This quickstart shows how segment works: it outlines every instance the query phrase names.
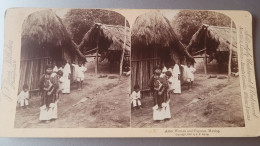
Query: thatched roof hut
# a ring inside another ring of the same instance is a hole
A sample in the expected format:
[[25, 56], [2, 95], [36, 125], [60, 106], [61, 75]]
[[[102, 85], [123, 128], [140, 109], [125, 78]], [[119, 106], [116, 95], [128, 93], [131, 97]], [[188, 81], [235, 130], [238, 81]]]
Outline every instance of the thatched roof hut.
[[[189, 44], [188, 43], [187, 50], [193, 55], [200, 55], [206, 52], [207, 55], [209, 55], [209, 60], [208, 58], [207, 62], [211, 62], [214, 59], [216, 59], [219, 65], [219, 72], [222, 72], [222, 70], [227, 70], [229, 58], [230, 48], [232, 48], [231, 63], [231, 71], [236, 72], [238, 71], [237, 49], [237, 37], [236, 39], [237, 34], [236, 29], [232, 27], [232, 34], [231, 32], [231, 28], [229, 27], [210, 26], [210, 25], [203, 24], [198, 30], [192, 37]], [[231, 43], [231, 36], [232, 38], [232, 46]]]
[[188, 52], [183, 45], [178, 39], [170, 24], [169, 20], [162, 15], [159, 11], [154, 11], [138, 16], [133, 26], [131, 34], [132, 34], [131, 39], [132, 48], [131, 51], [132, 87], [137, 84], [144, 90], [148, 88], [149, 79], [150, 79], [153, 73], [153, 70], [157, 64], [158, 65], [162, 63], [168, 65], [176, 63], [181, 63], [185, 64], [187, 60], [193, 62], [194, 60], [192, 56]]
[[[213, 53], [220, 52], [229, 52], [230, 47], [231, 33], [231, 28], [229, 27], [224, 27], [212, 26], [204, 24], [203, 24], [195, 34], [193, 35], [191, 40], [187, 47], [187, 49], [191, 54], [196, 55], [195, 53], [203, 49], [204, 49], [205, 41], [205, 34], [206, 36], [206, 40], [207, 54], [210, 55]], [[237, 55], [237, 45], [236, 30], [234, 27], [232, 30], [232, 55], [238, 56]], [[202, 53], [204, 52], [199, 52]]]
[[[95, 52], [95, 50], [92, 50], [98, 47], [100, 55], [101, 54], [105, 54], [110, 51], [122, 51], [124, 44], [124, 39], [126, 34], [126, 37], [126, 54], [130, 54], [131, 45], [130, 38], [130, 31], [129, 27], [127, 27], [116, 25], [108, 25], [99, 23], [95, 23], [91, 28], [85, 35], [78, 47], [85, 55]], [[126, 28], [126, 33], [125, 35], [125, 30]]]
[[[164, 61], [173, 60], [177, 63], [182, 63], [185, 59], [185, 57], [193, 61], [193, 57], [188, 53], [182, 43], [178, 40], [177, 36], [172, 28], [168, 19], [163, 16], [164, 15], [157, 11], [153, 11], [155, 12], [150, 12], [140, 16], [137, 18], [133, 26], [132, 33], [131, 42], [132, 40], [132, 48], [137, 49], [143, 49], [146, 47], [151, 49], [154, 48], [160, 48], [159, 52], [158, 53], [162, 59], [169, 59]], [[168, 58], [168, 55], [170, 55], [170, 58]]]
[[38, 11], [30, 14], [25, 20], [22, 26], [21, 47], [21, 63], [20, 84], [19, 88], [20, 90], [23, 84], [27, 83], [32, 91], [38, 88], [38, 82], [41, 74], [45, 73], [44, 72], [45, 65], [50, 62], [53, 61], [59, 64], [65, 60], [75, 60], [79, 57], [82, 57], [82, 55], [75, 44], [74, 44], [61, 20], [53, 11], [49, 10], [41, 10], [43, 11]]

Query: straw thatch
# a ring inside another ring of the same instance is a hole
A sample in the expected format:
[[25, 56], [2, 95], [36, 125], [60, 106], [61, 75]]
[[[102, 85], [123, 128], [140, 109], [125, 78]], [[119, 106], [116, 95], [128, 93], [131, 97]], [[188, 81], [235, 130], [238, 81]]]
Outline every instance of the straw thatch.
[[[224, 27], [212, 26], [204, 24], [198, 29], [198, 30], [192, 37], [189, 44], [188, 43], [187, 49], [191, 54], [196, 55], [200, 55], [204, 53], [204, 51], [206, 46], [206, 54], [209, 55], [209, 59], [206, 61], [210, 62], [214, 59], [216, 59], [219, 65], [219, 72], [228, 68], [229, 55], [230, 51], [231, 43], [231, 28], [229, 27]], [[236, 36], [237, 36], [235, 28], [232, 28], [232, 45], [231, 66], [231, 71], [233, 72], [237, 72], [238, 70], [237, 49], [237, 40]]]
[[[189, 60], [194, 61], [193, 58], [188, 52], [183, 45], [178, 39], [177, 36], [173, 30], [168, 19], [164, 17], [161, 13], [157, 11], [153, 11], [145, 14], [138, 17], [137, 18], [133, 26], [132, 33], [131, 42], [132, 40], [132, 48], [137, 49], [142, 49], [148, 45], [150, 49], [154, 48], [149, 46], [154, 46], [155, 48], [160, 48], [159, 52], [171, 52], [165, 54], [171, 54], [171, 60], [172, 58], [175, 62], [182, 63], [185, 55]], [[179, 58], [174, 57], [172, 56], [176, 56], [176, 52], [179, 57]]]
[[35, 12], [31, 14], [30, 14], [24, 22], [22, 26], [22, 53], [26, 52], [26, 54], [22, 54], [22, 56], [21, 57], [25, 59], [28, 58], [43, 56], [48, 56], [53, 55], [54, 59], [55, 58], [59, 51], [53, 49], [59, 49], [61, 48], [67, 51], [67, 53], [74, 57], [77, 55], [81, 57], [83, 57], [81, 53], [77, 49], [70, 37], [70, 36], [67, 31], [61, 20], [53, 11], [49, 10], [44, 10], [42, 11]]
[[22, 26], [21, 43], [21, 52], [20, 75], [20, 80], [19, 89], [20, 91], [23, 85], [28, 83], [30, 90], [34, 90], [38, 89], [38, 83], [40, 76], [44, 73], [45, 65], [51, 62], [55, 62], [60, 65], [65, 60], [71, 60], [69, 61], [77, 60], [77, 58], [83, 56], [71, 39], [61, 20], [53, 11], [49, 10], [41, 10], [43, 11], [38, 11], [30, 14], [25, 20]]
[[92, 53], [96, 50], [92, 51], [89, 51], [98, 47], [99, 51], [99, 53], [103, 54], [104, 52], [113, 51], [122, 51], [124, 44], [124, 40], [126, 34], [126, 53], [127, 54], [129, 54], [131, 46], [130, 39], [130, 31], [129, 27], [126, 27], [126, 33], [125, 35], [125, 28], [124, 26], [114, 25], [108, 25], [104, 24], [96, 23], [91, 28], [85, 35], [78, 47], [85, 55], [88, 54]]
[[[197, 32], [193, 35], [191, 40], [187, 47], [187, 50], [193, 54], [198, 51], [204, 49], [205, 39], [205, 34], [206, 36], [206, 40], [207, 54], [211, 55], [210, 54], [218, 52], [229, 52], [230, 47], [231, 33], [231, 28], [229, 27], [225, 27], [209, 26], [204, 24], [204, 25], [201, 26]], [[237, 55], [237, 47], [236, 30], [234, 27], [232, 30], [232, 55]]]
[[158, 11], [154, 11], [152, 12], [146, 13], [137, 17], [133, 26], [131, 33], [131, 40], [132, 44], [131, 55], [131, 67], [132, 87], [137, 84], [141, 87], [142, 90], [146, 90], [148, 88], [149, 81], [153, 73], [154, 68], [158, 65], [162, 63], [166, 65], [172, 65], [175, 63], [180, 63], [184, 64], [188, 61], [194, 62], [193, 58], [188, 52], [183, 45], [178, 39], [169, 22], [167, 18], [166, 18]]

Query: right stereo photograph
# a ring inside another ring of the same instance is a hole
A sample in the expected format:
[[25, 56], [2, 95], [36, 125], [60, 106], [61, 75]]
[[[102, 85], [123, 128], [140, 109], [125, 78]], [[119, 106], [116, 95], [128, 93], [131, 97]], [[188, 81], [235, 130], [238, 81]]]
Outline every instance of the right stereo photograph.
[[231, 18], [221, 13], [210, 11], [180, 10], [173, 11], [167, 10], [154, 10], [140, 15], [136, 19], [131, 30], [131, 128], [181, 128], [219, 127], [245, 127], [242, 103], [239, 74], [237, 47], [237, 30], [236, 25]]

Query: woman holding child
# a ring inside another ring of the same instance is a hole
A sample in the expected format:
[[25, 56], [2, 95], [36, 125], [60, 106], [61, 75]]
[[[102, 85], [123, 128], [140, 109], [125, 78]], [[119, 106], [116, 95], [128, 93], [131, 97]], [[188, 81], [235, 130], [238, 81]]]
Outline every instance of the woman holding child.
[[160, 68], [156, 68], [154, 72], [154, 75], [151, 80], [150, 85], [151, 91], [153, 91], [154, 101], [155, 103], [153, 107], [153, 120], [158, 121], [167, 119], [171, 118], [169, 102], [170, 102], [170, 100], [168, 92], [169, 91], [168, 89], [169, 87], [168, 80], [171, 76], [171, 73], [168, 71], [162, 74], [162, 69]]
[[59, 75], [52, 76], [53, 71], [53, 67], [51, 64], [47, 64], [49, 65], [46, 65], [46, 69], [45, 74], [43, 74], [40, 80], [41, 101], [40, 114], [39, 120], [43, 121], [47, 121], [53, 119], [57, 119], [57, 91], [59, 87]]

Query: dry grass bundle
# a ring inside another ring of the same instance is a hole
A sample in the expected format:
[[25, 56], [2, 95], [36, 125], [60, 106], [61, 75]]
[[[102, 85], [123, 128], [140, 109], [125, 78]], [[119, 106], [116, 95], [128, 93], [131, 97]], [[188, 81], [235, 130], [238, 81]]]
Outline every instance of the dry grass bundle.
[[[207, 44], [207, 51], [208, 53], [213, 52], [213, 53], [219, 51], [229, 51], [230, 47], [231, 32], [231, 28], [230, 27], [226, 27], [210, 26], [204, 24], [204, 25], [201, 26], [197, 32], [193, 35], [191, 40], [187, 47], [187, 51], [188, 49], [190, 53], [192, 51], [190, 50], [195, 48], [195, 50], [193, 50], [193, 52], [198, 51], [204, 49], [204, 42], [205, 36], [206, 34]], [[233, 31], [232, 34], [232, 49], [233, 55], [236, 55], [237, 51], [237, 47], [236, 30], [234, 27], [232, 30]]]
[[[94, 24], [91, 29], [87, 32], [79, 45], [79, 49], [86, 53], [84, 54], [89, 54], [94, 52], [87, 52], [97, 47], [98, 46], [99, 47], [99, 51], [100, 53], [110, 51], [120, 51], [123, 49], [125, 34], [125, 28], [124, 26], [114, 25], [109, 25], [98, 23]], [[126, 53], [129, 54], [131, 47], [130, 35], [130, 31], [129, 27], [126, 27]]]
[[[38, 52], [38, 54], [42, 56], [42, 52], [46, 52], [45, 56], [48, 56], [48, 51], [39, 51], [42, 49], [58, 49], [62, 47], [63, 49], [67, 50], [70, 54], [75, 56], [76, 54], [82, 57], [82, 56], [81, 52], [77, 51], [77, 49], [72, 40], [61, 20], [52, 10], [44, 10], [36, 12], [35, 12], [29, 15], [22, 25], [22, 50], [26, 50], [23, 52], [34, 52], [34, 51]], [[25, 55], [27, 54], [21, 55], [26, 58], [30, 58], [35, 57], [36, 53], [29, 56]], [[36, 50], [34, 49], [38, 49], [38, 51]]]
[[132, 33], [132, 43], [133, 47], [135, 45], [144, 44], [148, 46], [150, 44], [159, 44], [162, 48], [166, 47], [170, 47], [171, 44], [176, 44], [179, 42], [176, 35], [173, 30], [167, 18], [164, 17], [160, 12], [156, 11], [152, 12], [151, 12], [138, 16], [133, 26]]

